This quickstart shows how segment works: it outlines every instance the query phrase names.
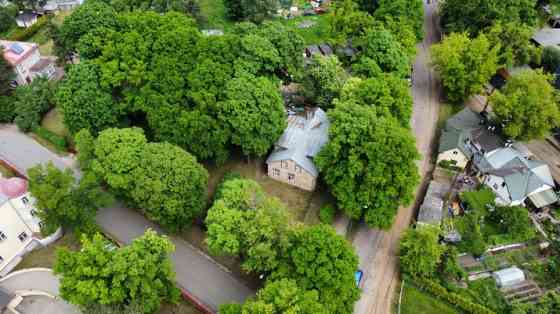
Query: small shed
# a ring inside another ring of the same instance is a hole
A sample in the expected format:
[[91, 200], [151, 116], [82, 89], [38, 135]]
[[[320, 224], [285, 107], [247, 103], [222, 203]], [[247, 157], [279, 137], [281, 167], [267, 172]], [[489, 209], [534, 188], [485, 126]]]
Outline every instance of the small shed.
[[30, 12], [20, 13], [16, 18], [16, 23], [18, 27], [27, 28], [31, 26], [37, 22], [38, 16], [37, 14]]
[[497, 285], [502, 288], [506, 287], [510, 287], [525, 281], [525, 275], [522, 270], [517, 267], [510, 267], [494, 272], [493, 275]]
[[429, 185], [423, 202], [419, 209], [419, 213], [416, 221], [420, 224], [424, 224], [439, 225], [443, 217], [443, 209], [445, 194], [449, 191], [450, 187], [448, 185], [435, 181], [431, 181]]

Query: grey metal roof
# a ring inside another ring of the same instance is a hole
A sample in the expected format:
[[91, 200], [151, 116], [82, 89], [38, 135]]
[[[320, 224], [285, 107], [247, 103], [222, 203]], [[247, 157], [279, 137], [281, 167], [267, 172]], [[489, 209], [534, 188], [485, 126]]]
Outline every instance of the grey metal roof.
[[532, 38], [535, 42], [541, 46], [558, 46], [560, 43], [560, 29], [546, 27], [536, 31]]
[[431, 181], [428, 187], [426, 195], [421, 206], [420, 205], [419, 213], [417, 219], [418, 222], [429, 224], [439, 224], [443, 217], [443, 210], [444, 200], [445, 194], [449, 191], [450, 187], [448, 185], [435, 181]]
[[328, 118], [325, 112], [319, 108], [306, 112], [305, 115], [292, 115], [288, 116], [288, 126], [276, 144], [276, 148], [267, 159], [267, 163], [274, 161], [287, 160], [292, 160], [304, 169], [314, 176], [318, 176], [318, 171], [313, 163], [312, 158], [318, 154], [321, 149], [328, 141], [328, 131], [329, 123]]
[[11, 300], [11, 296], [7, 293], [4, 291], [0, 289], [0, 311], [6, 308], [6, 307], [9, 303]]

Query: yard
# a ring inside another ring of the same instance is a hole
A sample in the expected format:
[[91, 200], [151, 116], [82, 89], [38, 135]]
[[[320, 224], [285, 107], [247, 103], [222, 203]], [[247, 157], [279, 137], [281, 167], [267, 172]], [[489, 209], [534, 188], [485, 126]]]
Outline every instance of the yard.
[[[441, 314], [459, 314], [460, 312], [452, 307], [452, 306], [440, 300], [429, 294], [418, 289], [413, 285], [405, 283], [405, 286], [403, 292], [401, 307], [401, 314], [430, 314], [434, 313]], [[398, 299], [397, 295], [396, 299]]]
[[[314, 44], [320, 44], [326, 42], [328, 37], [329, 27], [329, 20], [327, 14], [323, 14], [323, 15], [305, 16], [289, 19], [279, 18], [278, 20], [288, 26], [292, 28], [303, 37], [306, 46]], [[303, 28], [299, 26], [305, 22], [311, 24], [311, 26]]]
[[17, 266], [14, 270], [18, 270], [23, 269], [37, 267], [51, 268], [54, 266], [56, 258], [56, 252], [58, 248], [64, 247], [73, 250], [78, 250], [81, 246], [79, 240], [74, 233], [68, 232], [64, 234], [64, 236], [53, 244], [49, 246], [43, 248], [37, 249], [26, 255], [23, 259]]

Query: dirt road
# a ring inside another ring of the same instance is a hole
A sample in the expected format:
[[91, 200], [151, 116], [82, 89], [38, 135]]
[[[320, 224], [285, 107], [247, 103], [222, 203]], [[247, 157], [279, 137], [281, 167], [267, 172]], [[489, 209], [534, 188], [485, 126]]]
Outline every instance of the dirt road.
[[[391, 313], [392, 299], [399, 282], [397, 251], [400, 235], [409, 225], [414, 211], [415, 205], [400, 209], [391, 231], [384, 231], [368, 228], [364, 225], [360, 226], [354, 237], [353, 244], [358, 253], [360, 261], [360, 268], [364, 273], [361, 299], [356, 303], [354, 313], [359, 314], [386, 314]], [[431, 45], [440, 39], [440, 33], [437, 24], [437, 4], [425, 4], [425, 19], [424, 23], [425, 35], [424, 41], [417, 46], [418, 50], [417, 58], [414, 65], [413, 84], [413, 91], [414, 105], [411, 123], [418, 150], [422, 156], [422, 160], [417, 164], [423, 180], [416, 192], [417, 202], [423, 199], [425, 183], [432, 168], [432, 154], [440, 103], [440, 85], [429, 64], [430, 60], [429, 51]]]

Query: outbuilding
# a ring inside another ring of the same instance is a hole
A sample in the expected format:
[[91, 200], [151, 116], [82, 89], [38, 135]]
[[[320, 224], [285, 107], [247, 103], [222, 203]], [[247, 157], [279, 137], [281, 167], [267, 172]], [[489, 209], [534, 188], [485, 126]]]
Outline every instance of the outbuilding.
[[502, 288], [509, 287], [521, 283], [525, 280], [525, 275], [522, 270], [517, 267], [510, 267], [494, 272], [493, 275], [497, 285]]

